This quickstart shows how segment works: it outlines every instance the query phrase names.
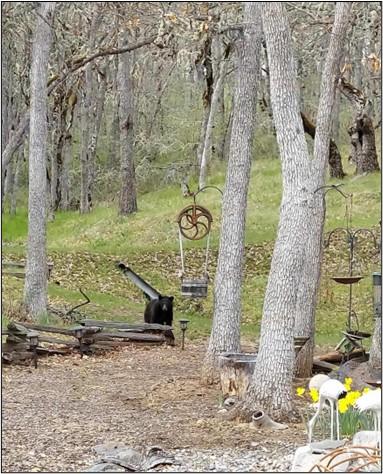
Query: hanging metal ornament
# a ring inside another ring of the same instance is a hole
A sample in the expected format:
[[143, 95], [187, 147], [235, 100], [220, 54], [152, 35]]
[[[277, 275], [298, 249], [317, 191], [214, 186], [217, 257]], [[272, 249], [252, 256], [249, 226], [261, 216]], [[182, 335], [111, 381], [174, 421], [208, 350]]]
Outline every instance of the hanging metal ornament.
[[209, 210], [202, 206], [196, 204], [194, 195], [194, 204], [187, 206], [179, 213], [177, 220], [181, 234], [187, 239], [192, 240], [199, 240], [205, 237], [210, 231], [213, 219]]
[[[196, 195], [207, 188], [215, 188], [222, 194], [221, 190], [214, 186], [206, 186], [193, 195], [193, 199], [194, 203], [185, 207], [178, 215], [177, 220], [179, 231], [179, 237], [181, 260], [182, 267], [181, 276], [181, 293], [183, 296], [196, 297], [207, 297], [208, 280], [209, 280], [207, 269], [209, 252], [211, 225], [213, 221], [213, 217], [208, 209], [196, 203]], [[185, 268], [183, 246], [183, 238], [194, 241], [207, 237], [206, 252], [202, 278], [184, 278]]]

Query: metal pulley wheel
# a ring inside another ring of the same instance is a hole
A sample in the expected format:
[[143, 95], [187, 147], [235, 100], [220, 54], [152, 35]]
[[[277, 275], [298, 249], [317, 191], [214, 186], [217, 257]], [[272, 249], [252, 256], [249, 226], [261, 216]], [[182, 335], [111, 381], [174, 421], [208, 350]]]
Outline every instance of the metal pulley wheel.
[[196, 204], [192, 204], [184, 208], [179, 214], [177, 220], [181, 234], [187, 239], [192, 240], [199, 240], [206, 236], [209, 233], [213, 219], [209, 210], [202, 206]]

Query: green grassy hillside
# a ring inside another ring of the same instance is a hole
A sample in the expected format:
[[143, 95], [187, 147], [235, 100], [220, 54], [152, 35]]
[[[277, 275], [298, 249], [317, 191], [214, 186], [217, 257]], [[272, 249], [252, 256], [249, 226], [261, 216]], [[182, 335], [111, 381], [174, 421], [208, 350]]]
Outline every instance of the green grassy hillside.
[[[97, 206], [90, 215], [80, 215], [76, 212], [58, 212], [54, 221], [48, 224], [48, 252], [55, 265], [52, 279], [48, 285], [51, 305], [63, 307], [74, 305], [82, 299], [78, 291], [79, 286], [89, 293], [92, 303], [82, 309], [89, 315], [99, 318], [141, 320], [145, 301], [138, 290], [113, 268], [116, 260], [124, 260], [161, 292], [175, 295], [176, 318], [186, 316], [192, 319], [190, 334], [208, 336], [212, 313], [212, 291], [219, 236], [221, 204], [220, 194], [212, 189], [198, 195], [198, 203], [209, 208], [213, 215], [212, 250], [209, 264], [211, 280], [208, 299], [196, 301], [182, 298], [179, 291], [179, 277], [180, 264], [176, 218], [180, 210], [193, 201], [182, 197], [179, 186], [170, 186], [139, 196], [139, 212], [132, 216], [122, 218], [111, 205]], [[243, 333], [251, 336], [258, 333], [264, 294], [277, 226], [281, 189], [280, 162], [274, 158], [253, 163], [247, 214], [245, 278], [243, 292]], [[335, 253], [326, 258], [318, 310], [318, 341], [336, 341], [345, 323], [348, 289], [331, 281], [330, 276], [338, 271], [339, 263]], [[350, 169], [343, 188], [345, 192], [353, 194], [352, 227], [377, 227], [380, 219], [380, 174], [357, 177], [353, 176]], [[25, 209], [13, 217], [3, 214], [3, 259], [25, 259], [27, 228], [27, 217]], [[371, 283], [370, 275], [377, 263], [377, 256], [367, 242], [363, 247], [363, 270], [366, 277], [355, 289], [355, 307], [362, 327], [372, 328]], [[18, 303], [22, 297], [22, 280], [3, 276], [3, 317], [8, 318], [17, 313]], [[345, 225], [345, 202], [337, 192], [329, 192], [327, 198], [326, 231]], [[186, 264], [197, 269], [202, 265], [204, 241], [186, 243]], [[223, 166], [215, 166], [214, 177], [208, 182], [223, 189], [225, 174]]]

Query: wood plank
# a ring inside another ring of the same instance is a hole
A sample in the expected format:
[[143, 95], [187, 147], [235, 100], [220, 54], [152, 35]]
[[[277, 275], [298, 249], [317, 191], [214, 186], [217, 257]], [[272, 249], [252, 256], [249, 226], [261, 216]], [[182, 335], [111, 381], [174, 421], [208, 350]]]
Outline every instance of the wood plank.
[[25, 267], [25, 263], [17, 262], [5, 261], [7, 262], [2, 262], [2, 267], [12, 267], [23, 268]]
[[74, 330], [75, 328], [68, 329], [51, 326], [40, 325], [29, 323], [23, 323], [23, 325], [27, 328], [32, 329], [43, 332], [47, 332], [61, 334], [70, 336], [74, 336]]
[[141, 323], [137, 324], [132, 324], [125, 322], [107, 321], [91, 319], [83, 319], [76, 322], [84, 326], [93, 326], [106, 327], [118, 329], [135, 330], [149, 331], [151, 330], [155, 331], [156, 330], [162, 332], [173, 329], [171, 326], [156, 324]]
[[27, 351], [13, 351], [11, 352], [6, 352], [2, 353], [2, 359], [8, 362], [20, 361], [23, 360], [32, 359], [34, 356], [33, 352]]
[[[343, 354], [337, 351], [331, 351], [327, 353], [316, 357], [318, 360], [332, 363], [333, 362], [342, 362], [342, 360], [344, 356]], [[352, 351], [346, 358], [351, 359], [363, 356], [365, 353], [365, 351], [361, 349], [359, 349]]]
[[44, 336], [39, 336], [39, 342], [42, 342], [56, 344], [60, 344], [65, 345], [69, 347], [78, 347], [79, 345], [78, 341], [70, 341], [56, 338], [52, 337]]
[[14, 271], [9, 271], [5, 270], [1, 273], [3, 273], [3, 275], [8, 275], [13, 276], [17, 278], [24, 279], [25, 277], [25, 273], [18, 272]]
[[94, 341], [108, 340], [112, 340], [115, 338], [130, 340], [135, 341], [159, 342], [165, 342], [165, 337], [161, 334], [152, 334], [134, 333], [130, 332], [126, 333], [118, 332], [102, 332], [94, 335]]
[[316, 358], [314, 358], [313, 363], [313, 371], [318, 370], [316, 371], [322, 372], [324, 372], [328, 373], [334, 370], [336, 370], [340, 367], [337, 365], [333, 364], [323, 361], [319, 360]]
[[66, 355], [71, 352], [71, 348], [59, 348], [61, 349], [47, 348], [38, 346], [39, 347], [36, 348], [37, 354], [42, 355], [46, 354], [48, 355], [52, 355], [56, 354], [61, 355]]
[[2, 343], [1, 350], [2, 348], [2, 352], [7, 352], [18, 351], [27, 350], [30, 348], [30, 344], [26, 342], [22, 343], [16, 343], [10, 342], [6, 341], [8, 342]]

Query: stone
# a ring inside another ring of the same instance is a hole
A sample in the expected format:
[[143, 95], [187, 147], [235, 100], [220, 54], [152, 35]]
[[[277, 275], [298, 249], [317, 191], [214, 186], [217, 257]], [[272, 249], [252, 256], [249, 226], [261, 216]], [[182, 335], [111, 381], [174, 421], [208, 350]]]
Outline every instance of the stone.
[[[295, 453], [292, 465], [291, 472], [310, 472], [314, 465], [319, 463], [324, 456], [326, 451], [319, 453], [314, 453], [312, 446], [306, 445], [297, 449]], [[336, 467], [333, 472], [346, 472], [349, 465], [349, 461], [345, 461]], [[349, 457], [347, 453], [337, 456], [337, 461], [341, 461]], [[324, 446], [324, 442], [319, 443], [315, 443], [318, 445]], [[331, 440], [324, 440], [330, 445], [331, 445]], [[331, 449], [335, 449], [330, 447], [329, 452]]]
[[354, 436], [352, 442], [353, 446], [358, 445], [372, 447], [372, 448], [376, 447], [378, 441], [381, 440], [381, 433], [379, 430], [378, 432], [374, 431], [358, 431]]
[[99, 463], [92, 466], [84, 472], [125, 472], [125, 469], [121, 466], [115, 464], [107, 463]]
[[319, 442], [315, 442], [311, 443], [311, 449], [314, 454], [320, 454], [330, 450], [336, 449], [343, 446], [347, 443], [347, 439], [341, 440], [332, 440], [326, 439]]

